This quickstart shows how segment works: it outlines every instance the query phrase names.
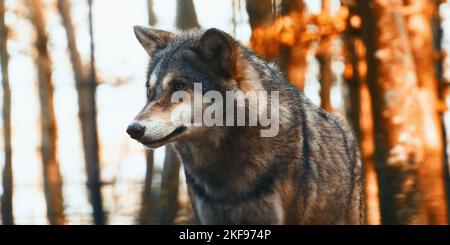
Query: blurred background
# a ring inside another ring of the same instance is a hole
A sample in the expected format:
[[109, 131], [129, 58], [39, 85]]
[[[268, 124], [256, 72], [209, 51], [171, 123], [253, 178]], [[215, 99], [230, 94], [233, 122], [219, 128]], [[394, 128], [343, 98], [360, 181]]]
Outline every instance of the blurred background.
[[145, 79], [148, 57], [136, 40], [132, 31], [133, 25], [146, 25], [171, 31], [216, 27], [228, 32], [269, 62], [274, 62], [290, 81], [305, 93], [317, 105], [348, 120], [358, 137], [365, 168], [369, 224], [448, 224], [449, 164], [448, 160], [450, 120], [448, 115], [450, 71], [450, 3], [442, 0], [219, 0], [212, 1], [202, 0], [0, 0], [1, 121], [0, 162], [1, 175], [0, 198], [1, 224], [188, 224], [195, 223], [186, 189], [180, 163], [170, 147], [147, 151], [125, 134], [126, 126], [145, 103]]

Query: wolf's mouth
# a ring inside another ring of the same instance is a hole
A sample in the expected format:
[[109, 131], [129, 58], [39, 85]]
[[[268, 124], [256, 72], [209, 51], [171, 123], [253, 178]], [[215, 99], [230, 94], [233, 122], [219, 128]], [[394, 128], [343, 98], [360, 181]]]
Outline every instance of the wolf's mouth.
[[173, 132], [161, 139], [153, 141], [143, 141], [142, 144], [143, 144], [147, 147], [151, 148], [155, 148], [159, 147], [168, 143], [174, 139], [179, 135], [183, 133], [187, 128], [185, 126], [181, 126], [174, 130]]

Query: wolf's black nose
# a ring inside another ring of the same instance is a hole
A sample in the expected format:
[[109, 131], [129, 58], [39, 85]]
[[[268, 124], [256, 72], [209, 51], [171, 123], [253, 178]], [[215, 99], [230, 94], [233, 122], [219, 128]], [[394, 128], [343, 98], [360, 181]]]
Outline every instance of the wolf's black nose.
[[129, 134], [131, 138], [136, 139], [136, 140], [142, 138], [145, 132], [145, 127], [137, 123], [133, 123], [129, 125], [126, 131]]

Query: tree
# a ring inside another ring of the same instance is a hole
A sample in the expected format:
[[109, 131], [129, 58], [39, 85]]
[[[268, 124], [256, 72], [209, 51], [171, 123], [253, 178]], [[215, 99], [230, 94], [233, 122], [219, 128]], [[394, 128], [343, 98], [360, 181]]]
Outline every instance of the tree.
[[[334, 77], [332, 69], [332, 62], [335, 51], [333, 48], [333, 39], [336, 37], [330, 36], [324, 36], [319, 44], [319, 48], [317, 56], [320, 66], [320, 80], [321, 88], [320, 93], [321, 103], [321, 107], [327, 111], [331, 112], [333, 109], [331, 103], [331, 96], [330, 98], [331, 89], [333, 85]], [[331, 11], [331, 0], [322, 0], [322, 12], [321, 14], [322, 18], [333, 18]]]
[[[279, 48], [280, 50], [280, 56], [278, 60], [278, 64], [281, 70], [286, 73], [288, 80], [299, 88], [304, 90], [305, 83], [304, 83], [307, 65], [307, 61], [306, 58], [309, 46], [304, 44], [306, 43], [296, 42], [291, 45], [282, 44]], [[286, 0], [281, 2], [281, 15], [290, 17], [294, 30], [301, 30], [305, 28], [304, 15], [304, 5], [303, 0]], [[296, 28], [295, 25], [299, 25]]]
[[[258, 29], [262, 29], [267, 28], [272, 24], [274, 20], [272, 10], [272, 1], [270, 0], [247, 0], [246, 3], [246, 9], [248, 13], [250, 26], [252, 30]], [[252, 35], [252, 39], [257, 38]]]
[[98, 138], [96, 116], [96, 103], [95, 96], [97, 83], [96, 79], [94, 46], [92, 26], [92, 2], [88, 0], [89, 14], [89, 27], [91, 38], [91, 57], [89, 68], [89, 72], [85, 72], [78, 50], [76, 40], [76, 36], [71, 15], [71, 10], [70, 1], [58, 0], [57, 4], [66, 33], [69, 53], [74, 74], [79, 106], [79, 114], [82, 136], [85, 163], [87, 174], [87, 184], [89, 191], [90, 200], [93, 210], [94, 224], [101, 225], [105, 223], [105, 215], [103, 209], [103, 204], [101, 190], [100, 168], [98, 148]]
[[177, 6], [176, 23], [176, 27], [180, 30], [187, 30], [199, 27], [199, 26], [195, 10], [195, 7], [192, 0], [177, 0]]
[[10, 225], [14, 224], [13, 209], [13, 186], [12, 163], [12, 154], [11, 131], [11, 91], [9, 81], [9, 56], [7, 47], [8, 37], [8, 30], [5, 21], [5, 15], [6, 11], [5, 6], [5, 0], [0, 0], [0, 57], [2, 81], [3, 97], [3, 108], [2, 112], [3, 124], [4, 155], [4, 166], [2, 178], [3, 193], [1, 200], [1, 209], [2, 223], [5, 225]]
[[304, 3], [300, 0], [287, 0], [280, 3], [280, 16], [276, 18], [278, 6], [274, 6], [270, 0], [247, 0], [247, 10], [252, 31], [251, 47], [266, 60], [275, 60], [281, 71], [285, 73], [288, 80], [300, 89], [304, 89], [304, 78], [307, 63], [306, 59], [306, 55], [309, 48], [309, 43], [300, 41], [299, 37], [305, 29]]
[[[445, 101], [446, 94], [448, 94], [448, 82], [444, 77], [444, 58], [446, 57], [446, 53], [443, 49], [443, 27], [441, 21], [441, 14], [439, 10], [440, 4], [443, 2], [440, 0], [434, 0], [435, 10], [432, 18], [433, 34], [434, 47], [436, 51], [436, 56], [435, 69], [438, 82], [438, 93], [440, 101]], [[444, 150], [444, 167], [446, 188], [447, 212], [447, 222], [450, 222], [450, 171], [449, 158], [448, 154], [446, 150]], [[444, 122], [444, 118], [441, 116], [442, 126], [442, 136], [444, 144], [444, 149], [448, 148], [447, 147], [447, 142], [448, 137], [446, 134], [446, 126]]]
[[38, 85], [41, 113], [41, 127], [42, 133], [41, 152], [43, 164], [44, 184], [45, 195], [47, 204], [47, 215], [50, 223], [55, 225], [64, 224], [65, 220], [62, 192], [62, 179], [60, 174], [59, 165], [56, 156], [57, 132], [53, 100], [53, 96], [54, 90], [52, 82], [52, 66], [48, 49], [48, 37], [46, 32], [45, 21], [42, 8], [42, 4], [40, 0], [31, 0], [31, 11], [32, 23], [35, 29], [37, 37], [36, 42], [37, 55], [36, 62], [38, 73]]
[[346, 62], [344, 77], [348, 91], [348, 96], [345, 102], [347, 117], [358, 139], [362, 158], [365, 168], [365, 182], [367, 215], [367, 220], [368, 224], [375, 225], [380, 224], [380, 216], [378, 190], [377, 176], [374, 167], [374, 135], [373, 126], [372, 105], [367, 83], [367, 68], [366, 55], [367, 51], [362, 39], [361, 26], [361, 18], [357, 13], [355, 6], [350, 5], [349, 8], [351, 14], [347, 21], [347, 29], [343, 36], [344, 48], [344, 55]]
[[142, 193], [141, 208], [138, 219], [138, 223], [143, 225], [152, 224], [152, 220], [154, 199], [153, 198], [154, 194], [152, 191], [152, 187], [154, 163], [154, 154], [153, 150], [146, 149], [146, 172], [143, 190]]
[[403, 13], [406, 14], [407, 26], [416, 71], [419, 90], [420, 102], [424, 120], [423, 134], [424, 154], [425, 164], [420, 165], [420, 181], [427, 220], [427, 224], [447, 224], [447, 214], [446, 195], [444, 177], [444, 148], [441, 116], [440, 105], [444, 103], [440, 101], [438, 89], [439, 85], [435, 68], [436, 64], [433, 35], [432, 18], [435, 11], [435, 2], [427, 0], [407, 0]]
[[87, 108], [82, 110], [87, 112], [87, 115], [82, 120], [86, 120], [87, 131], [86, 136], [88, 136], [86, 140], [85, 154], [87, 155], [87, 159], [88, 184], [91, 194], [91, 201], [93, 205], [94, 215], [94, 223], [100, 225], [105, 224], [106, 220], [105, 214], [103, 208], [103, 202], [101, 188], [100, 162], [99, 157], [99, 148], [97, 126], [97, 117], [96, 99], [97, 77], [95, 65], [95, 47], [93, 21], [93, 0], [88, 0], [88, 10], [90, 45], [90, 66], [87, 85], [87, 97], [85, 98], [88, 102]]
[[[141, 224], [151, 224], [152, 213], [153, 199], [152, 187], [154, 164], [154, 151], [150, 149], [145, 149], [146, 159], [146, 172], [143, 190], [142, 193], [141, 210], [137, 221]], [[149, 25], [154, 26], [157, 22], [156, 16], [153, 10], [153, 0], [147, 0], [148, 16]]]
[[[268, 60], [272, 58], [268, 53], [270, 52], [263, 52], [263, 50], [269, 51], [263, 48], [259, 49], [256, 49], [259, 43], [263, 43], [260, 41], [263, 31], [264, 30], [270, 28], [274, 21], [272, 2], [271, 0], [246, 0], [246, 8], [249, 18], [249, 23], [252, 30], [251, 45], [264, 59]], [[270, 53], [275, 53], [277, 52], [272, 50]], [[278, 49], [278, 47], [274, 48], [272, 49]]]
[[358, 1], [359, 13], [363, 20], [364, 40], [367, 51], [368, 72], [367, 77], [373, 108], [375, 143], [375, 160], [379, 186], [381, 215], [382, 224], [416, 224], [425, 223], [423, 212], [423, 205], [419, 182], [419, 166], [425, 164], [422, 140], [423, 115], [420, 109], [420, 102], [418, 84], [413, 56], [408, 37], [406, 22], [401, 12], [403, 1], [399, 0], [386, 1], [382, 0]]
[[[161, 186], [159, 201], [159, 224], [171, 224], [173, 223], [179, 208], [178, 198], [180, 163], [181, 162], [170, 144], [166, 148], [166, 152], [162, 175]], [[179, 30], [187, 30], [197, 28], [199, 27], [195, 10], [192, 0], [177, 0], [177, 10], [176, 25]]]
[[164, 225], [169, 224], [173, 224], [177, 214], [179, 207], [178, 199], [179, 187], [180, 160], [176, 154], [171, 146], [166, 146], [166, 153], [162, 175], [161, 180], [161, 187], [159, 201], [159, 219], [158, 223]]
[[149, 25], [152, 26], [156, 25], [157, 21], [156, 14], [154, 13], [153, 6], [153, 0], [147, 0], [148, 17]]

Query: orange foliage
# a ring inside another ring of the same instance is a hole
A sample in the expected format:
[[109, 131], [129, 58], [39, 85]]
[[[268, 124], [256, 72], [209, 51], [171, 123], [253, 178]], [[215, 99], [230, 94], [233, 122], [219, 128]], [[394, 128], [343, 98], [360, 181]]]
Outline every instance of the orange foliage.
[[318, 14], [309, 14], [298, 12], [293, 12], [288, 15], [278, 17], [271, 26], [263, 28], [255, 28], [252, 33], [251, 46], [257, 53], [262, 54], [268, 58], [275, 58], [279, 53], [279, 46], [282, 45], [292, 46], [299, 44], [307, 48], [309, 44], [321, 38], [338, 34], [346, 30], [347, 24], [347, 18], [349, 18], [349, 10], [346, 6], [342, 6], [339, 11], [335, 14], [322, 13]]

